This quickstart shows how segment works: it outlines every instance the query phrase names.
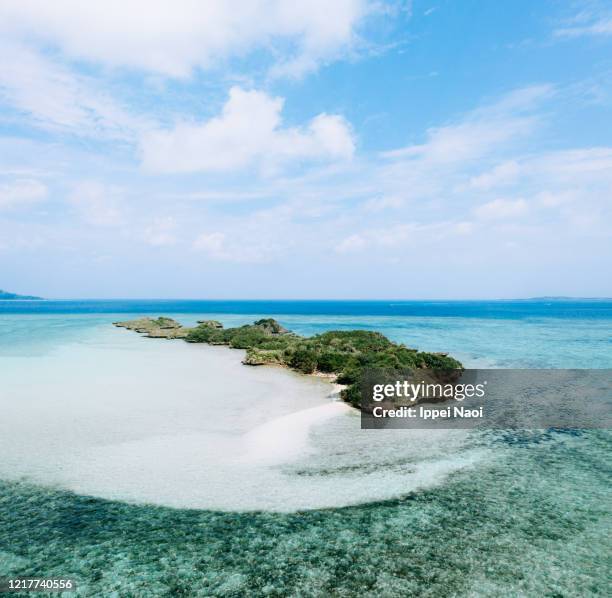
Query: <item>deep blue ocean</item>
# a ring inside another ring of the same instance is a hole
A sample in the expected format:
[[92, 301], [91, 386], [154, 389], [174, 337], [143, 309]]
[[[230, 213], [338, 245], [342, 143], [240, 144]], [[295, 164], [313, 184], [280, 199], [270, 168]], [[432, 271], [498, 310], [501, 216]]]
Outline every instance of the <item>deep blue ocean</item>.
[[529, 318], [597, 319], [612, 319], [612, 299], [543, 299], [517, 300], [472, 300], [468, 301], [420, 300], [403, 301], [399, 300], [356, 301], [342, 300], [211, 300], [151, 299], [110, 299], [24, 301], [20, 300], [0, 301], [0, 314], [34, 314], [57, 313], [61, 314], [112, 313], [155, 313], [162, 312], [192, 314], [208, 313], [231, 314], [377, 316], [432, 317], [461, 317], [507, 319], [521, 320]]

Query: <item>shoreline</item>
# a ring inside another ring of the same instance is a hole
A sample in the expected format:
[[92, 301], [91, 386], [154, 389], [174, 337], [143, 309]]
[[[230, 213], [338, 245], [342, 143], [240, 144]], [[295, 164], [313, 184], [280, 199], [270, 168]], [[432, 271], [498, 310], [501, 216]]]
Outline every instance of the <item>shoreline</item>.
[[[345, 384], [340, 384], [336, 382], [337, 375], [333, 374], [329, 374], [322, 372], [316, 372], [304, 375], [311, 376], [329, 381], [332, 387], [332, 391], [329, 396], [332, 397], [336, 400], [342, 400], [341, 395], [342, 391], [343, 391], [349, 387]], [[280, 367], [286, 368], [286, 366], [282, 366]]]
[[[245, 352], [245, 356], [241, 361], [242, 365], [257, 367], [264, 365], [271, 367], [277, 367], [283, 370], [287, 370], [300, 375], [322, 379], [330, 383], [331, 389], [329, 397], [335, 401], [342, 400], [342, 392], [347, 389], [349, 385], [345, 384], [341, 384], [337, 382], [338, 375], [334, 373], [316, 371], [308, 373], [301, 372], [297, 372], [286, 364], [282, 363], [276, 363], [256, 364], [248, 361]], [[151, 329], [142, 321], [150, 318], [143, 318], [142, 320], [137, 320], [124, 322], [112, 322], [115, 327], [122, 328], [135, 331], [145, 338], [176, 340], [181, 339], [186, 340], [183, 332], [177, 333], [185, 328], [180, 329], [175, 327], [161, 328], [158, 330]], [[220, 344], [208, 343], [211, 346], [224, 346], [230, 349], [235, 349], [235, 347]]]
[[325, 378], [334, 384], [334, 393], [338, 398], [362, 411], [362, 388], [366, 370], [380, 369], [389, 370], [416, 369], [429, 370], [432, 380], [442, 379], [450, 372], [460, 372], [464, 366], [445, 352], [429, 353], [395, 343], [380, 333], [366, 330], [330, 331], [311, 337], [303, 337], [285, 328], [277, 321], [271, 318], [260, 319], [251, 324], [226, 329], [218, 320], [198, 320], [196, 327], [187, 328], [172, 318], [161, 316], [155, 319], [145, 317], [132, 320], [112, 322], [114, 326], [134, 331], [149, 338], [180, 339], [190, 343], [200, 343], [246, 349], [246, 354], [242, 363], [249, 366], [274, 365], [304, 374]]

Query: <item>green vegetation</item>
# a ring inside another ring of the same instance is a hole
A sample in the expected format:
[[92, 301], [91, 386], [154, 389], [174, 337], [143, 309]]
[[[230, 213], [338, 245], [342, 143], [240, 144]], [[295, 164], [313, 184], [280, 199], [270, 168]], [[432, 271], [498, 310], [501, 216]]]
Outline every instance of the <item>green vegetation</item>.
[[216, 345], [227, 345], [233, 348], [245, 349], [247, 353], [244, 363], [250, 365], [276, 364], [285, 366], [305, 374], [320, 372], [337, 375], [337, 381], [347, 386], [343, 393], [343, 398], [357, 407], [360, 400], [360, 387], [365, 369], [403, 370], [419, 368], [445, 371], [460, 369], [461, 363], [445, 354], [421, 352], [393, 342], [378, 332], [360, 330], [350, 331], [331, 331], [311, 337], [302, 337], [288, 331], [273, 319], [262, 319], [251, 325], [225, 329], [205, 322], [187, 332], [184, 340], [194, 343], [206, 343]]

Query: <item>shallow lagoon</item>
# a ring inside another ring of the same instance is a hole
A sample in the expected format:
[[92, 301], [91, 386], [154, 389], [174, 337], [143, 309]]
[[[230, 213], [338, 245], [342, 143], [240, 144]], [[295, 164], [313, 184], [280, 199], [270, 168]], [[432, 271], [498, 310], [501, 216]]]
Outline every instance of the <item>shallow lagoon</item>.
[[439, 483], [451, 472], [478, 464], [486, 455], [480, 440], [463, 431], [361, 431], [358, 412], [333, 397], [333, 386], [324, 380], [300, 375], [281, 368], [242, 366], [243, 351], [175, 341], [149, 339], [103, 324], [84, 329], [81, 341], [71, 337], [38, 356], [17, 355], [3, 357], [2, 409], [4, 416], [0, 424], [0, 477], [10, 480], [20, 479], [97, 497], [183, 508], [290, 511], [341, 506], [387, 499]]
[[[357, 431], [358, 417], [328, 398], [328, 385], [273, 369], [241, 367], [240, 352], [142, 338], [110, 327], [111, 315], [11, 316], [0, 318], [0, 372], [2, 376], [2, 481], [0, 487], [0, 574], [74, 575], [81, 581], [80, 594], [130, 596], [175, 595], [432, 595], [606, 595], [610, 565], [609, 460], [610, 432], [497, 433], [416, 438], [408, 431]], [[352, 325], [372, 327], [424, 349], [461, 344], [465, 354], [490, 359], [482, 350], [488, 340], [477, 331], [497, 328], [507, 344], [492, 358], [512, 363], [512, 355], [537, 356], [537, 365], [582, 366], [591, 357], [609, 368], [612, 355], [599, 350], [609, 344], [610, 320], [528, 321], [470, 320], [471, 327], [456, 321], [362, 317]], [[350, 325], [350, 316], [327, 315], [314, 317], [279, 315], [280, 322], [301, 332]], [[256, 405], [238, 392], [235, 409], [226, 400], [214, 417], [207, 416], [226, 394], [228, 373], [239, 390], [246, 383], [260, 389]], [[520, 353], [525, 334], [537, 336], [538, 344]], [[220, 318], [228, 324], [252, 319], [239, 313]], [[211, 392], [201, 391], [201, 378], [206, 378]], [[197, 317], [175, 314], [184, 323]], [[560, 336], [577, 340], [559, 344]]]

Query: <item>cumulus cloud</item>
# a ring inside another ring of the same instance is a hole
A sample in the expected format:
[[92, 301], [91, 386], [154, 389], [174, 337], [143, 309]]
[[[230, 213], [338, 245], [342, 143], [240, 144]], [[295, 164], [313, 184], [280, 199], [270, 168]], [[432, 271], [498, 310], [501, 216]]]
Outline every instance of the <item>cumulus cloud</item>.
[[292, 51], [276, 67], [279, 74], [299, 75], [314, 68], [322, 60], [329, 59], [351, 45], [358, 25], [371, 9], [367, 0], [310, 0], [306, 2], [289, 2], [285, 0], [188, 0], [111, 0], [89, 3], [78, 0], [20, 0], [20, 2], [0, 2], [0, 30], [3, 34], [33, 39], [56, 48], [72, 59], [85, 60], [113, 67], [129, 67], [173, 77], [186, 77], [195, 68], [210, 68], [231, 57], [242, 56], [255, 49], [290, 45]]
[[39, 181], [31, 179], [20, 179], [9, 182], [0, 185], [0, 209], [5, 208], [12, 208], [27, 205], [45, 200], [48, 193], [47, 187]]
[[318, 114], [304, 128], [282, 127], [281, 116], [283, 100], [259, 91], [248, 91], [233, 86], [220, 115], [202, 123], [180, 123], [170, 130], [155, 130], [144, 135], [141, 144], [142, 161], [146, 171], [161, 172], [227, 171], [258, 164], [266, 169], [292, 160], [345, 159], [350, 158], [354, 151], [354, 140], [349, 124], [339, 115]]

